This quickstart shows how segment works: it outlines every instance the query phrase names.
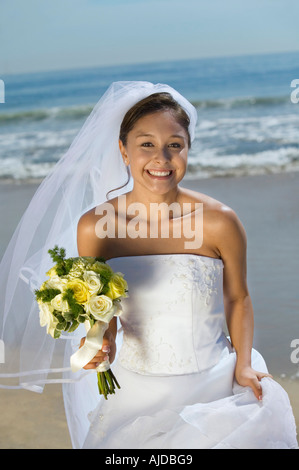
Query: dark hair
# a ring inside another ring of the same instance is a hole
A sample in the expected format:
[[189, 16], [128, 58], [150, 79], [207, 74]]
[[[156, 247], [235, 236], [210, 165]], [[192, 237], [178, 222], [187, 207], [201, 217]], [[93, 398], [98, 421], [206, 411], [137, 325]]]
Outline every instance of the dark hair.
[[165, 111], [171, 111], [179, 124], [183, 127], [187, 134], [188, 138], [188, 146], [191, 147], [191, 141], [189, 133], [189, 128], [190, 120], [186, 111], [180, 106], [176, 100], [174, 100], [171, 94], [166, 92], [151, 94], [137, 103], [131, 108], [128, 111], [125, 115], [120, 128], [119, 138], [125, 146], [126, 145], [128, 133], [132, 130], [137, 121], [144, 116], [158, 112]]
[[[124, 145], [126, 145], [128, 133], [133, 129], [138, 120], [147, 115], [163, 111], [171, 111], [178, 123], [183, 127], [187, 134], [188, 138], [188, 146], [191, 147], [191, 140], [189, 130], [190, 119], [187, 113], [173, 97], [170, 93], [165, 92], [161, 92], [150, 95], [138, 102], [128, 110], [123, 119], [120, 128], [119, 138]], [[128, 167], [126, 167], [128, 178], [125, 184], [117, 188], [110, 190], [106, 195], [107, 200], [109, 193], [125, 187], [129, 183], [131, 175]]]

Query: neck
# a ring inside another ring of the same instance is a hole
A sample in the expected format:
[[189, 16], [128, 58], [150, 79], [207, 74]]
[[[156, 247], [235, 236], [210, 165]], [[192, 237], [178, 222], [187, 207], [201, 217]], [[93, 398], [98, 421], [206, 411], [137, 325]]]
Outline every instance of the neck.
[[147, 190], [144, 187], [140, 188], [137, 186], [135, 184], [131, 192], [127, 193], [127, 200], [128, 204], [135, 203], [140, 203], [149, 208], [150, 204], [154, 203], [158, 204], [161, 203], [165, 203], [168, 205], [179, 201], [181, 192], [179, 187], [177, 186], [170, 190], [169, 192], [161, 194], [151, 192]]

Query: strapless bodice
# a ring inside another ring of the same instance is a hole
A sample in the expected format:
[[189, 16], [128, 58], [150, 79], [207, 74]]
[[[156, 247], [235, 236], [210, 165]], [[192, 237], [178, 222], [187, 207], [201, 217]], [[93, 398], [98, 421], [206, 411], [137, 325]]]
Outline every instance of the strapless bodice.
[[[113, 370], [122, 388], [106, 400], [102, 400], [89, 415], [89, 429], [83, 448], [114, 449], [273, 449], [297, 448], [295, 421], [287, 395], [280, 385], [268, 377], [261, 379], [263, 400], [259, 402], [250, 387], [242, 387], [234, 379], [237, 356], [223, 332], [224, 314], [222, 290], [224, 265], [221, 260], [190, 254], [165, 254], [115, 258], [108, 261], [112, 268], [123, 273], [128, 282], [129, 298], [122, 300], [123, 312], [120, 317], [124, 332], [123, 342], [117, 359], [113, 364]], [[77, 400], [80, 417], [87, 402], [86, 389], [82, 387], [81, 396], [71, 390], [65, 402]], [[267, 373], [267, 367], [261, 355], [252, 349], [252, 368], [262, 373]], [[79, 426], [80, 420], [69, 411], [69, 417]], [[95, 394], [95, 385], [93, 380], [90, 396]]]
[[123, 329], [123, 341], [119, 354], [119, 362], [123, 367], [142, 374], [155, 375], [171, 375], [195, 373], [216, 365], [222, 353], [231, 347], [223, 332], [224, 321], [223, 290], [223, 261], [219, 259], [191, 254], [157, 254], [114, 258], [107, 261], [115, 272], [122, 272], [128, 283], [129, 296], [122, 300], [123, 313], [120, 318]]

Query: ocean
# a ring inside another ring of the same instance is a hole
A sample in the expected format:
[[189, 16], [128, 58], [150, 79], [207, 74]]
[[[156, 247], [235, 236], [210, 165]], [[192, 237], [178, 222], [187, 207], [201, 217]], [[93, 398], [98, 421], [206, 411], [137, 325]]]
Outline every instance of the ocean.
[[[0, 181], [38, 182], [46, 175], [68, 148], [95, 104], [113, 81], [124, 80], [143, 80], [168, 84], [178, 90], [196, 106], [198, 113], [196, 136], [189, 154], [188, 177], [190, 186], [197, 184], [191, 179], [204, 178], [201, 190], [234, 208], [240, 216], [248, 234], [249, 261], [248, 276], [257, 326], [257, 347], [264, 355], [272, 373], [299, 378], [298, 366], [290, 361], [290, 341], [298, 337], [296, 326], [298, 311], [298, 242], [296, 237], [298, 205], [294, 195], [296, 185], [288, 179], [296, 175], [286, 174], [281, 178], [252, 178], [246, 184], [239, 175], [295, 172], [299, 171], [299, 101], [299, 53], [293, 53], [217, 58], [96, 68], [4, 76], [0, 76], [5, 86], [5, 102], [0, 104]], [[2, 209], [6, 222], [0, 228], [0, 256], [11, 235], [11, 226], [16, 224], [31, 196], [34, 185], [19, 185], [19, 192], [13, 196], [8, 184], [3, 191]], [[235, 178], [230, 191], [225, 179], [212, 182], [207, 179], [216, 176], [231, 176]], [[298, 80], [297, 89], [290, 86], [294, 80]], [[7, 204], [13, 209], [7, 214]], [[255, 198], [247, 197], [254, 192]]]
[[66, 151], [93, 107], [111, 83], [120, 80], [141, 80], [166, 83], [179, 91], [196, 106], [199, 118], [196, 130], [196, 136], [190, 151], [187, 178], [244, 175], [299, 171], [299, 104], [292, 97], [299, 97], [299, 79], [297, 89], [291, 88], [291, 82], [299, 78], [299, 52], [262, 55], [214, 58], [119, 66], [1, 76], [5, 89], [5, 102], [0, 104], [0, 179], [36, 181], [46, 176], [52, 167]]

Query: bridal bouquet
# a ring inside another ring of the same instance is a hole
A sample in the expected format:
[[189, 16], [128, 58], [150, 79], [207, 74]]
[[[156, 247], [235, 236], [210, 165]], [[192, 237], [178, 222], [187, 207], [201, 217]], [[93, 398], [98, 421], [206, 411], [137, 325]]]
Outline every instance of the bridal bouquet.
[[[41, 285], [40, 289], [35, 291], [36, 299], [39, 305], [40, 319], [40, 326], [47, 326], [47, 333], [57, 340], [63, 331], [72, 332], [83, 322], [86, 326], [87, 333], [84, 345], [71, 357], [71, 370], [76, 372], [86, 365], [96, 354], [102, 346], [103, 337], [113, 317], [121, 314], [121, 297], [127, 297], [128, 287], [122, 273], [114, 273], [110, 266], [106, 264], [104, 258], [83, 257], [71, 258], [65, 258], [65, 250], [56, 246], [49, 253], [55, 265], [46, 273], [49, 278]], [[120, 387], [110, 368], [109, 361], [103, 361], [97, 369], [99, 391], [107, 400], [107, 395], [115, 392], [115, 386]]]

